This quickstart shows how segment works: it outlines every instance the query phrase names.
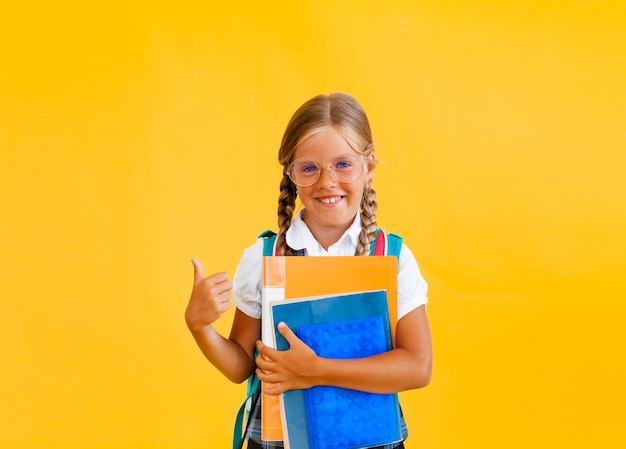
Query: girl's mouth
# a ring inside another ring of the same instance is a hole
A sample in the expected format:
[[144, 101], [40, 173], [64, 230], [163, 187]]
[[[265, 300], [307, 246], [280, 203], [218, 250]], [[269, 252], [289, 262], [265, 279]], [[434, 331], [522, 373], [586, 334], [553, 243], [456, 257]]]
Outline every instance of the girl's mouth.
[[335, 197], [330, 197], [318, 198], [319, 201], [325, 204], [333, 204], [339, 201], [344, 197], [340, 196], [333, 196]]

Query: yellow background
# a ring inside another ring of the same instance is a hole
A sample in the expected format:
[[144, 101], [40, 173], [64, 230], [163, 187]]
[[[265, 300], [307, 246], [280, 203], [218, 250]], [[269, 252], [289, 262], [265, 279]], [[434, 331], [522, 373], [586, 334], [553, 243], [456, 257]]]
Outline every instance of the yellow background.
[[[626, 9], [624, 1], [562, 0], [421, 1], [131, 2], [115, 0], [107, 2], [22, 2], [2, 8], [0, 34], [0, 446], [15, 448], [230, 448], [231, 427], [245, 387], [228, 383], [201, 355], [184, 325], [183, 314], [192, 283], [191, 257], [201, 258], [207, 271], [234, 271], [242, 251], [261, 231], [274, 227], [280, 172], [275, 156], [286, 123], [294, 109], [314, 94], [340, 90], [356, 95], [370, 115], [380, 160], [375, 183], [379, 196], [379, 223], [406, 238], [430, 284], [429, 305], [435, 352], [433, 382], [427, 389], [401, 394], [410, 432], [407, 449], [567, 447], [623, 447], [625, 270], [626, 266]], [[232, 311], [217, 326], [223, 333], [229, 330]]]

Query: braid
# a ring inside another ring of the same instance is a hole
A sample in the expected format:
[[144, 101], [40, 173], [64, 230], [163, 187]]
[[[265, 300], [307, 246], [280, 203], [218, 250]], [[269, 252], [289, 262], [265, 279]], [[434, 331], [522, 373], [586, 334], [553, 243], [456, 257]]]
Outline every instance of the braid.
[[295, 200], [296, 194], [295, 187], [287, 175], [285, 170], [280, 185], [280, 191], [278, 203], [278, 228], [277, 243], [278, 255], [292, 255], [292, 250], [288, 246], [286, 242], [286, 233], [291, 224], [295, 207]]
[[366, 182], [361, 203], [361, 214], [362, 228], [359, 237], [359, 241], [357, 245], [356, 256], [365, 256], [369, 255], [372, 242], [375, 240], [377, 227], [376, 213], [378, 206], [376, 200], [376, 193], [372, 186], [372, 181], [371, 179]]

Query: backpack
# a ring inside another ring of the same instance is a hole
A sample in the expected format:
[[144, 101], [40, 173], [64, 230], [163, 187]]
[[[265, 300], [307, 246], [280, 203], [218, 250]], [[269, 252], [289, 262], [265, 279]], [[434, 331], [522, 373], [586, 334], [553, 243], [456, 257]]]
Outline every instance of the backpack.
[[[253, 412], [260, 397], [260, 393], [261, 383], [258, 377], [253, 373], [249, 378], [247, 382], [247, 390], [246, 397], [236, 416], [233, 437], [233, 449], [242, 449], [246, 438], [247, 431]], [[395, 256], [399, 259], [400, 253], [402, 246], [402, 237], [395, 234], [388, 233], [382, 229], [376, 230], [376, 236], [374, 244], [370, 247], [370, 256], [383, 256], [390, 255]], [[269, 230], [262, 233], [259, 237], [264, 239], [263, 256], [271, 256], [276, 255], [277, 250], [276, 245], [276, 234]], [[242, 431], [244, 413], [247, 413], [246, 426]], [[295, 255], [305, 255], [296, 253]]]

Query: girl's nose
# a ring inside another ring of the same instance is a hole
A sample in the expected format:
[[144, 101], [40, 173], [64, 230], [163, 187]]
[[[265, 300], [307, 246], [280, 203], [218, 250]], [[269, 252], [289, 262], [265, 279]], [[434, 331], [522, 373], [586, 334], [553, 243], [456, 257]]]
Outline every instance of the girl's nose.
[[321, 188], [322, 187], [327, 187], [336, 185], [336, 180], [334, 176], [334, 173], [332, 169], [332, 165], [327, 167], [321, 168], [320, 177], [318, 181]]

